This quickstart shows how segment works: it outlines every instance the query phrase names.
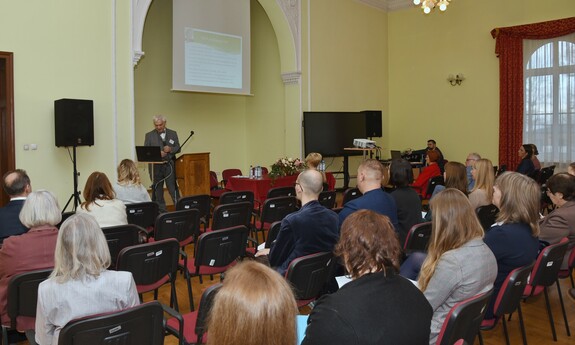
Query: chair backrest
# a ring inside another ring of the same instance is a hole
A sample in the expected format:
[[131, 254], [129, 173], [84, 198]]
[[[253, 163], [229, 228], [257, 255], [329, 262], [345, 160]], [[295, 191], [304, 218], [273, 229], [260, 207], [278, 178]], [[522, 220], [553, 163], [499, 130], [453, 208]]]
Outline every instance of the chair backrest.
[[[559, 272], [566, 252], [568, 247], [568, 238], [563, 238], [559, 243], [547, 246], [541, 250], [534, 264], [528, 284], [534, 287], [537, 286], [551, 286], [557, 281]], [[536, 289], [532, 289], [533, 292]]]
[[265, 248], [271, 248], [271, 246], [276, 239], [279, 233], [281, 226], [281, 221], [275, 221], [277, 222], [273, 222], [269, 229], [265, 244]]
[[541, 169], [537, 182], [541, 185], [545, 184], [550, 177], [554, 174], [555, 165], [551, 165], [553, 166], [546, 167]]
[[361, 196], [363, 195], [359, 190], [358, 188], [348, 188], [348, 189], [344, 191], [343, 196], [342, 205], [344, 205], [348, 202], [360, 197]]
[[450, 345], [461, 339], [469, 344], [473, 344], [476, 336], [479, 331], [490, 298], [492, 294], [492, 290], [482, 293], [458, 303], [452, 307], [445, 320], [436, 342], [437, 345]]
[[494, 314], [499, 317], [514, 312], [517, 308], [522, 298], [523, 293], [528, 282], [529, 275], [533, 267], [534, 263], [517, 268], [510, 272], [503, 283], [494, 303]]
[[18, 317], [24, 317], [35, 318], [36, 312], [38, 293], [38, 288], [39, 284], [48, 278], [52, 271], [51, 267], [50, 269], [32, 271], [18, 274], [12, 277], [9, 282], [6, 295], [7, 301], [7, 314], [11, 320], [11, 328], [23, 330], [22, 328], [17, 327]]
[[174, 238], [178, 241], [181, 247], [182, 247], [190, 243], [198, 237], [200, 232], [200, 213], [198, 209], [192, 209], [163, 213], [158, 216], [155, 223], [154, 240], [160, 240]]
[[148, 303], [142, 304], [125, 310], [88, 317], [70, 321], [67, 325], [63, 327], [59, 335], [58, 345], [87, 345], [118, 344], [161, 345], [164, 341], [163, 314], [163, 308], [156, 300]]
[[442, 175], [438, 175], [440, 176], [435, 176], [429, 179], [427, 189], [425, 194], [427, 198], [430, 198], [437, 185], [444, 185], [444, 179]]
[[336, 191], [332, 191], [324, 190], [319, 195], [318, 200], [320, 204], [329, 209], [331, 209], [335, 208], [336, 202]]
[[159, 212], [159, 208], [157, 203], [153, 202], [143, 202], [141, 203], [126, 204], [126, 210], [128, 223], [138, 225], [146, 229], [150, 229], [154, 226], [156, 218]]
[[423, 222], [425, 223], [420, 223], [413, 226], [412, 227], [407, 234], [404, 246], [404, 252], [407, 253], [415, 251], [419, 251], [426, 252], [429, 240], [431, 236], [432, 224], [431, 222]]
[[267, 194], [267, 198], [272, 198], [286, 196], [291, 196], [295, 197], [296, 193], [295, 192], [295, 187], [291, 186], [287, 186], [285, 187], [276, 187], [269, 189]]
[[212, 171], [210, 171], [210, 188], [211, 190], [216, 189], [219, 187], [219, 184], [216, 172]]
[[204, 233], [199, 237], [196, 246], [195, 263], [198, 273], [200, 266], [219, 267], [224, 267], [229, 265], [237, 259], [245, 255], [246, 243], [248, 235], [248, 227], [241, 225]]
[[261, 216], [260, 219], [261, 223], [272, 223], [277, 221], [281, 221], [284, 217], [293, 212], [297, 210], [297, 201], [295, 197], [291, 196], [285, 196], [279, 197], [269, 198], [265, 200], [262, 206]]
[[237, 202], [239, 203], [225, 204], [216, 206], [214, 209], [211, 230], [218, 230], [235, 226], [243, 225], [249, 228], [253, 206], [250, 202]]
[[210, 195], [205, 194], [196, 195], [183, 197], [178, 200], [176, 204], [176, 210], [179, 211], [191, 209], [195, 209], [199, 211], [199, 218], [209, 218], [210, 213], [211, 209], [211, 199]]
[[222, 178], [225, 182], [226, 181], [231, 177], [235, 176], [242, 175], [242, 173], [240, 169], [226, 169], [222, 171]]
[[488, 205], [480, 206], [476, 208], [476, 213], [481, 224], [486, 233], [494, 223], [500, 210], [493, 204]]
[[75, 211], [67, 211], [69, 212], [64, 212], [62, 213], [62, 217], [60, 223], [59, 223], [55, 226], [59, 229], [63, 222], [70, 217], [75, 214]]
[[226, 204], [242, 202], [250, 202], [253, 208], [254, 200], [254, 193], [251, 191], [229, 191], [221, 194], [219, 201], [219, 204]]
[[142, 227], [132, 224], [126, 224], [128, 225], [123, 225], [101, 228], [106, 238], [111, 257], [111, 263], [110, 268], [115, 269], [118, 255], [122, 249], [131, 246], [136, 245], [140, 243], [140, 233], [146, 231]]
[[162, 285], [166, 282], [166, 275], [174, 280], [178, 267], [179, 242], [174, 238], [127, 247], [121, 250], [118, 257], [117, 266], [117, 270], [131, 272], [139, 292], [151, 291]]
[[496, 176], [498, 176], [504, 172], [507, 171], [507, 165], [503, 164], [499, 167], [499, 171], [498, 169]]
[[333, 264], [333, 254], [330, 252], [321, 252], [294, 259], [289, 265], [285, 275], [287, 279], [293, 287], [296, 299], [301, 300], [306, 300], [316, 298], [320, 293], [330, 275]]
[[222, 286], [223, 284], [219, 283], [211, 286], [206, 289], [202, 294], [199, 304], [197, 315], [195, 328], [195, 332], [197, 336], [197, 343], [201, 345], [203, 335], [207, 330], [207, 319], [212, 308], [215, 296]]

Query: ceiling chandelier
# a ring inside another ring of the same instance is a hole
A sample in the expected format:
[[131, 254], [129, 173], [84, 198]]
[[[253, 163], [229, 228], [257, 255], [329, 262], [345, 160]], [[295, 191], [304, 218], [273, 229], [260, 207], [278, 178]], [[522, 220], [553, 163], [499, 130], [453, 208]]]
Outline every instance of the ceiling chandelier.
[[421, 9], [422, 7], [424, 14], [429, 14], [433, 8], [434, 8], [438, 7], [440, 11], [445, 11], [451, 0], [413, 0], [414, 5], [420, 5], [421, 3]]

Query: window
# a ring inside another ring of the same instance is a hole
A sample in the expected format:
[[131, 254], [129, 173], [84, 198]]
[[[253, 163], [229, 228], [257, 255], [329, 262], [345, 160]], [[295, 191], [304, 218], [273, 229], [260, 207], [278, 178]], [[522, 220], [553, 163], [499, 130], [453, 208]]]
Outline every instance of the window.
[[564, 167], [571, 162], [575, 162], [575, 33], [566, 36], [545, 40], [523, 40], [524, 72], [524, 106], [524, 115], [523, 138], [524, 143], [534, 143], [538, 148], [540, 161], [546, 165], [558, 165]]

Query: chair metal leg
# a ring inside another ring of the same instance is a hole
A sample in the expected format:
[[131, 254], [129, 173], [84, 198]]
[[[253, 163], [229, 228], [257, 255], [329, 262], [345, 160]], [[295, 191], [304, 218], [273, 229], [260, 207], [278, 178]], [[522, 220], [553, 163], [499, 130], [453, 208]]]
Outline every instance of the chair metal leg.
[[557, 340], [556, 332], [554, 324], [554, 321], [552, 313], [550, 306], [549, 298], [547, 290], [547, 286], [545, 286], [544, 289], [544, 293], [547, 311], [550, 324], [554, 341], [556, 342]]
[[188, 295], [189, 299], [190, 309], [191, 312], [195, 310], [194, 305], [192, 290], [192, 288], [191, 277], [189, 272], [186, 267], [184, 270], [184, 272], [185, 278], [187, 282]]
[[520, 327], [522, 335], [523, 343], [525, 345], [527, 345], [527, 341], [525, 328], [523, 319], [522, 312], [520, 304], [519, 305], [517, 309], [519, 317]]
[[483, 339], [482, 337], [481, 330], [480, 330], [477, 335], [478, 335], [478, 337], [480, 345], [484, 345]]
[[504, 316], [503, 318], [502, 316], [502, 321], [503, 327], [506, 343], [506, 345], [510, 345], [509, 337], [507, 327], [507, 323]]
[[575, 284], [573, 276], [573, 269], [569, 269], [569, 277], [571, 282], [572, 288], [575, 288]]
[[561, 304], [562, 311], [565, 324], [566, 330], [568, 336], [571, 336], [570, 331], [569, 323], [568, 322], [565, 308], [562, 296], [559, 280], [556, 280], [556, 284], [560, 302]]
[[174, 308], [175, 310], [179, 312], [179, 308], [177, 299], [176, 282], [176, 278], [175, 276], [171, 277], [170, 275], [171, 294], [170, 299], [170, 306]]

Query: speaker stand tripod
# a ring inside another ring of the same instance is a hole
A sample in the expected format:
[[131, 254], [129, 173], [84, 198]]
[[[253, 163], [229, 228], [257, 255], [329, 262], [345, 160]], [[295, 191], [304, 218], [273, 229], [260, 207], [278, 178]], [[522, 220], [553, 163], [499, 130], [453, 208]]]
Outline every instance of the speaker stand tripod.
[[63, 213], [65, 212], [71, 201], [72, 202], [73, 201], [72, 209], [75, 213], [77, 206], [81, 204], [80, 197], [80, 193], [78, 190], [78, 178], [79, 174], [77, 170], [76, 157], [76, 145], [74, 145], [73, 148], [73, 156], [72, 160], [73, 166], [73, 181], [74, 189], [72, 194], [68, 200], [62, 212]]

